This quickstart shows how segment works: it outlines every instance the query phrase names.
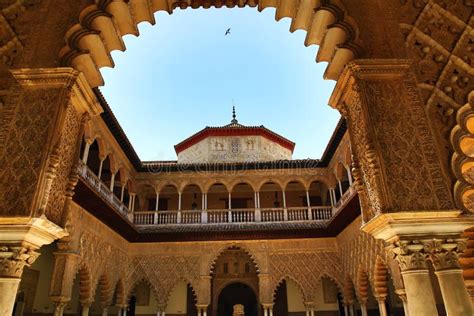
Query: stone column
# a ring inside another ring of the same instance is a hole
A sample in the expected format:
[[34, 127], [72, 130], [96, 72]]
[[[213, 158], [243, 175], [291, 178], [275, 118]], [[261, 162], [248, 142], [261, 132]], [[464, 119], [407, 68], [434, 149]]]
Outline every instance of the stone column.
[[81, 306], [81, 316], [88, 316], [89, 314], [90, 306], [92, 302], [88, 301], [83, 301], [85, 302], [80, 302]]
[[351, 172], [350, 167], [346, 167], [347, 174], [349, 182], [349, 184], [351, 187], [353, 182], [352, 180], [352, 176]]
[[57, 301], [58, 302], [54, 302], [55, 307], [54, 309], [53, 316], [63, 316], [64, 310], [68, 303], [69, 302], [65, 302]]
[[[68, 303], [71, 300], [73, 283], [76, 273], [77, 262], [80, 256], [69, 250], [62, 251], [54, 252], [54, 268], [51, 281], [49, 293], [49, 297], [55, 304], [55, 316], [63, 316], [64, 308]], [[58, 243], [58, 247], [68, 247], [68, 243]]]
[[109, 188], [112, 193], [113, 193], [115, 181], [116, 172], [115, 172], [111, 170], [111, 175], [110, 186]]
[[102, 312], [102, 316], [107, 316], [108, 314], [108, 307], [104, 307]]
[[380, 316], [387, 316], [386, 303], [385, 305], [386, 297], [384, 296], [377, 296], [376, 299], [378, 303], [379, 310]]
[[198, 314], [198, 316], [207, 316], [207, 311], [208, 305], [198, 304], [197, 303], [196, 307]]
[[120, 201], [123, 202], [124, 194], [126, 183], [125, 183], [123, 184], [122, 184], [121, 188]]
[[35, 251], [42, 246], [50, 243], [56, 239], [64, 237], [66, 233], [64, 229], [49, 221], [45, 216], [38, 218], [0, 218], [0, 315], [12, 315], [15, 300], [24, 267], [29, 266], [36, 260], [40, 253]]
[[101, 178], [103, 166], [103, 163], [106, 157], [100, 157], [100, 163], [99, 168], [98, 175], [97, 175], [100, 180]]
[[88, 139], [85, 139], [85, 146], [83, 155], [82, 160], [84, 164], [87, 164], [88, 158], [90, 147], [91, 143], [92, 145], [92, 140], [90, 138], [86, 138]]
[[399, 297], [402, 302], [405, 316], [409, 316], [409, 312], [408, 309], [406, 293], [405, 289], [398, 289], [400, 290], [395, 290], [395, 292]]
[[473, 315], [474, 313], [470, 297], [467, 291], [463, 277], [463, 273], [459, 261], [459, 255], [463, 252], [466, 247], [466, 239], [432, 239], [424, 241], [425, 250], [432, 262], [435, 269], [435, 273], [438, 279], [443, 299], [447, 314], [451, 316]]
[[264, 316], [273, 316], [273, 304], [262, 304], [264, 311]]
[[314, 314], [314, 303], [312, 302], [306, 302], [304, 303], [306, 311], [306, 316], [314, 316], [315, 312]]
[[341, 199], [343, 194], [344, 193], [342, 188], [342, 184], [340, 180], [338, 178], [338, 185], [340, 193]]
[[399, 264], [405, 287], [407, 297], [409, 314], [412, 315], [427, 316], [436, 315], [438, 314], [430, 278], [425, 259], [425, 255], [423, 252], [424, 245], [418, 241], [400, 240], [391, 250]]

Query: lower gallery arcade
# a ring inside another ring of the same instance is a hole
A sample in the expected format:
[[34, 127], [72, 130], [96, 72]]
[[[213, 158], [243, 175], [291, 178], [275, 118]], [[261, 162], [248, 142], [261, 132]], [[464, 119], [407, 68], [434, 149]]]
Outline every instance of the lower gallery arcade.
[[[78, 240], [72, 242], [78, 249], [65, 251], [69, 246], [59, 242], [40, 248], [40, 257], [30, 267], [25, 268], [16, 298], [13, 315], [192, 315], [232, 315], [234, 305], [242, 304], [246, 315], [408, 315], [407, 301], [410, 297], [405, 290], [398, 265], [384, 247], [383, 243], [360, 231], [360, 217], [333, 238], [312, 238], [238, 241], [146, 243], [131, 244], [76, 204], [72, 207], [77, 215]], [[460, 271], [443, 263], [426, 261], [426, 269], [412, 270], [426, 276], [426, 287], [433, 291], [417, 293], [417, 299], [433, 301], [439, 315], [446, 315], [446, 300], [457, 299], [442, 292], [441, 282], [450, 282], [450, 291], [455, 281], [443, 277], [454, 276]]]

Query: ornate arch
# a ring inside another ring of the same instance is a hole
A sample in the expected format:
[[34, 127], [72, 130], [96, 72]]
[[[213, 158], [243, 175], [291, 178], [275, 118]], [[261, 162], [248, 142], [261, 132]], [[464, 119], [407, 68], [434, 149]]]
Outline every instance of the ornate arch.
[[115, 297], [115, 304], [119, 306], [120, 305], [125, 305], [127, 296], [126, 295], [125, 286], [122, 278], [119, 278], [116, 283], [114, 289], [113, 293], [113, 297]]
[[[211, 2], [174, 0], [168, 1], [130, 1], [120, 0], [116, 1], [100, 0], [95, 4], [91, 5], [82, 10], [79, 16], [79, 22], [70, 28], [65, 35], [65, 44], [59, 53], [61, 66], [69, 66], [83, 72], [91, 87], [102, 86], [104, 82], [99, 70], [103, 67], [114, 67], [114, 62], [109, 52], [116, 50], [125, 51], [125, 46], [121, 36], [129, 34], [138, 35], [137, 23], [146, 21], [154, 25], [153, 13], [159, 11], [165, 11], [171, 14], [176, 7], [184, 9], [189, 6], [193, 8], [207, 8], [211, 6]], [[276, 8], [275, 20], [278, 21], [285, 17], [292, 19], [290, 31], [293, 32], [299, 29], [307, 31], [305, 46], [320, 45], [316, 58], [317, 62], [329, 62], [324, 75], [325, 79], [336, 80], [348, 62], [362, 54], [362, 47], [359, 40], [359, 31], [354, 20], [350, 18], [341, 2], [337, 0], [328, 0], [318, 6], [316, 0], [297, 1], [291, 0], [278, 0], [262, 1], [252, 0], [244, 2], [233, 0], [225, 2], [227, 7], [246, 6], [254, 7], [258, 5], [258, 10], [261, 11], [268, 7]]]
[[99, 292], [100, 304], [104, 307], [111, 305], [112, 301], [113, 292], [111, 288], [110, 281], [110, 279], [107, 273], [103, 273], [99, 278], [96, 291], [98, 290]]
[[89, 302], [93, 301], [93, 297], [94, 293], [92, 286], [92, 276], [90, 272], [90, 270], [86, 263], [85, 264], [84, 262], [79, 265], [78, 270], [76, 274], [76, 278], [78, 278], [79, 286], [79, 301], [82, 302]]
[[162, 291], [163, 302], [158, 301], [158, 302], [163, 304], [166, 306], [168, 303], [170, 298], [173, 291], [179, 284], [180, 283], [184, 283], [191, 288], [195, 301], [198, 302], [198, 295], [194, 284], [188, 278], [184, 276], [179, 276], [175, 281], [175, 282]]
[[273, 285], [272, 297], [272, 301], [275, 302], [276, 297], [275, 296], [279, 286], [285, 281], [288, 282], [293, 282], [297, 287], [299, 291], [303, 298], [303, 301], [309, 301], [309, 297], [304, 288], [298, 280], [293, 277], [289, 275], [286, 275], [282, 277], [281, 276], [280, 280]]
[[208, 275], [212, 276], [216, 267], [216, 264], [220, 256], [226, 251], [232, 249], [239, 249], [246, 253], [250, 258], [256, 269], [257, 273], [260, 273], [260, 267], [257, 260], [255, 256], [248, 248], [243, 245], [239, 243], [236, 244], [232, 243], [233, 244], [228, 244], [223, 246], [216, 251], [215, 251], [211, 257], [211, 261], [207, 264], [207, 270], [209, 273]]
[[451, 141], [454, 151], [451, 161], [452, 170], [457, 180], [454, 185], [454, 193], [455, 203], [459, 208], [474, 212], [474, 153], [472, 149], [474, 146], [474, 90], [468, 95], [468, 102], [458, 110], [456, 117], [457, 125], [455, 125], [451, 132]]

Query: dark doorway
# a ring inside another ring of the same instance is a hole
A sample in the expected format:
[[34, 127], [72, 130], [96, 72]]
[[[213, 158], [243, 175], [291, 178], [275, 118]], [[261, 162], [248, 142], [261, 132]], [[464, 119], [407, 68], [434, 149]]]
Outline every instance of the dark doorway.
[[258, 312], [257, 298], [253, 290], [248, 286], [242, 283], [234, 283], [227, 286], [223, 289], [219, 295], [218, 302], [218, 307], [217, 316], [228, 316], [233, 314], [233, 306], [237, 304], [242, 304], [244, 307], [244, 311], [246, 316], [257, 316]]
[[127, 311], [127, 315], [131, 316], [135, 316], [136, 301], [136, 297], [134, 296], [133, 295], [130, 299], [129, 304]]
[[278, 287], [275, 294], [275, 304], [273, 308], [273, 315], [276, 316], [287, 316], [288, 314], [288, 309], [287, 290], [287, 286], [286, 281], [283, 281]]

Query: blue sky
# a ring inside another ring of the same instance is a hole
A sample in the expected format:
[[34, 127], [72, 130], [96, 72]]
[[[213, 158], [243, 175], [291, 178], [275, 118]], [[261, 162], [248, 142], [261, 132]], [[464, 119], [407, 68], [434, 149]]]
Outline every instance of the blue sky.
[[[274, 21], [275, 9], [267, 9], [260, 13], [254, 8], [236, 9], [222, 9], [175, 10], [172, 16], [162, 12], [155, 13], [156, 23], [153, 27], [146, 22], [139, 25], [140, 37], [125, 35], [126, 52], [112, 52], [116, 68], [101, 68], [106, 85], [101, 89], [141, 160], [175, 160], [176, 156], [173, 146], [206, 126], [218, 126], [230, 123], [233, 99], [236, 106], [238, 122], [245, 125], [263, 125], [296, 143], [293, 159], [320, 158], [339, 119], [339, 113], [327, 105], [335, 82], [321, 79], [327, 63], [315, 63], [317, 46], [304, 47], [305, 31], [289, 32], [290, 20], [284, 19], [278, 22]], [[227, 28], [231, 28], [231, 35], [223, 36]]]

